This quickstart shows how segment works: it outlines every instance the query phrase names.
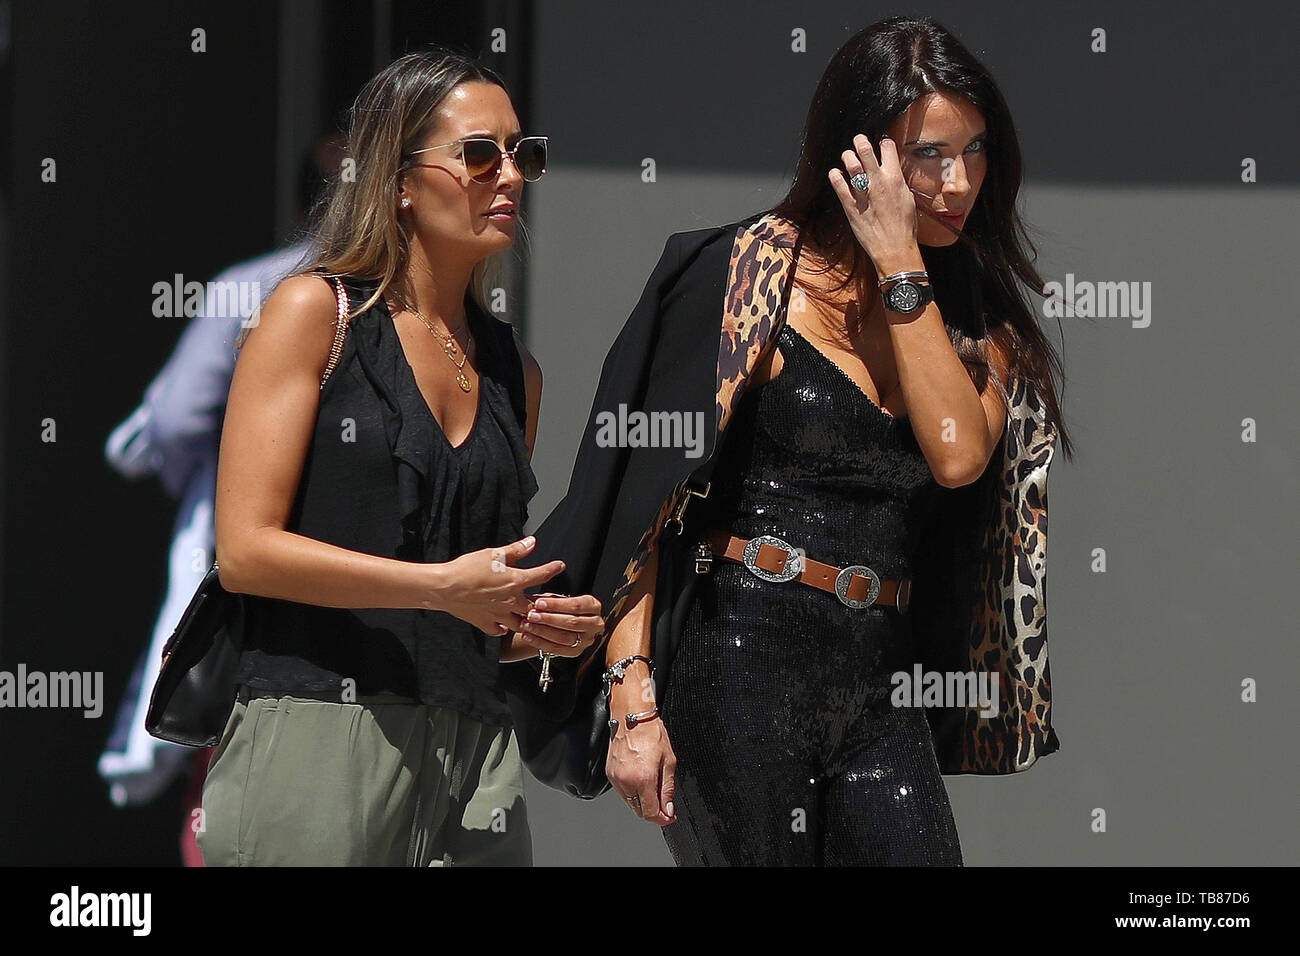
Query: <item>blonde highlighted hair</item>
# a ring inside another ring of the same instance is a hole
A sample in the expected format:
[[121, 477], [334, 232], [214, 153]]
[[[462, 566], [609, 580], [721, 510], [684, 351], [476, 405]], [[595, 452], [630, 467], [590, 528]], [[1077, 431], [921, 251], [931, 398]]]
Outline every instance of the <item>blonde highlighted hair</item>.
[[[421, 147], [437, 123], [436, 109], [455, 88], [465, 82], [488, 82], [507, 89], [499, 74], [464, 55], [442, 47], [432, 46], [398, 58], [367, 82], [350, 109], [345, 158], [313, 210], [308, 231], [311, 245], [294, 274], [322, 272], [329, 276], [351, 276], [378, 282], [373, 295], [350, 312], [349, 319], [371, 308], [405, 271], [410, 259], [410, 239], [397, 214], [397, 188], [400, 174], [409, 166], [412, 151]], [[471, 275], [470, 294], [486, 312], [488, 290], [499, 268], [498, 253], [479, 262]], [[241, 347], [248, 328], [242, 331], [235, 348]]]

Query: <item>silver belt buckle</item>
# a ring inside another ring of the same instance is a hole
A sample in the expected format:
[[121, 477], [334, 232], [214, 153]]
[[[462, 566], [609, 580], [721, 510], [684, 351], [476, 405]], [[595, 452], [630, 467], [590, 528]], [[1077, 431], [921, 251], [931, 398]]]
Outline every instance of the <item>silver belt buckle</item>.
[[[847, 606], [853, 608], [863, 608], [871, 606], [876, 600], [881, 589], [881, 582], [876, 572], [865, 566], [857, 565], [844, 567], [838, 574], [835, 583], [835, 592], [840, 601]], [[868, 596], [864, 599], [851, 599], [847, 595], [852, 575], [856, 574], [869, 578], [870, 582]]]
[[[786, 542], [778, 537], [771, 535], [761, 535], [750, 540], [746, 545], [743, 553], [742, 562], [753, 574], [763, 580], [777, 583], [789, 581], [797, 577], [803, 570], [802, 555]], [[770, 572], [755, 565], [760, 546], [765, 543], [781, 549], [788, 555], [781, 572]]]

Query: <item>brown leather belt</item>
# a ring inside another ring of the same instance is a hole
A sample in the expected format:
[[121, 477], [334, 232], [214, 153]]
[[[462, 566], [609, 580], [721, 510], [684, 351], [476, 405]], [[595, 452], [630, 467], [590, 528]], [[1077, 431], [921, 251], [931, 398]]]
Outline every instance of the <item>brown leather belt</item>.
[[719, 556], [742, 564], [761, 579], [773, 582], [796, 580], [833, 594], [847, 606], [857, 608], [884, 605], [894, 606], [899, 612], [906, 612], [911, 596], [911, 578], [881, 580], [868, 566], [856, 565], [839, 568], [810, 559], [776, 536], [766, 535], [747, 540], [733, 535], [724, 530], [714, 529], [704, 533], [696, 563], [696, 571], [703, 574], [711, 557]]

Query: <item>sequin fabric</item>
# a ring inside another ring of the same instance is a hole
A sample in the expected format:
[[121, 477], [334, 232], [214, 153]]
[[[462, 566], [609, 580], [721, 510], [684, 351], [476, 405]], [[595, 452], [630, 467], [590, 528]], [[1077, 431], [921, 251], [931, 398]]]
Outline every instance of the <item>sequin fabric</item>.
[[[677, 865], [963, 865], [958, 835], [923, 709], [892, 706], [890, 674], [912, 669], [910, 621], [891, 607], [848, 608], [833, 595], [797, 582], [773, 583], [761, 580], [740, 564], [715, 558], [683, 627], [661, 714], [677, 759], [675, 807], [679, 820], [662, 831]], [[850, 377], [787, 323], [777, 338], [784, 366], [774, 380], [748, 388], [725, 435], [710, 494], [688, 520], [692, 529], [725, 528], [744, 538], [773, 533], [815, 559], [840, 566], [865, 563], [885, 579], [906, 576], [936, 485], [906, 418], [895, 419], [872, 402]]]

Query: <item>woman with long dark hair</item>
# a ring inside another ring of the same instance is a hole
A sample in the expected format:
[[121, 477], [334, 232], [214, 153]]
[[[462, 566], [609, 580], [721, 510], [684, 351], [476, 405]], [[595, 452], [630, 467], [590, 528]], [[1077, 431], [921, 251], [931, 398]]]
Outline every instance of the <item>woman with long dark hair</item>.
[[517, 566], [534, 544], [520, 537], [537, 484], [529, 465], [540, 403], [541, 372], [508, 323], [491, 316], [482, 303], [486, 269], [517, 237], [521, 188], [545, 172], [546, 139], [523, 134], [501, 77], [458, 54], [434, 48], [397, 59], [365, 85], [352, 109], [347, 158], [318, 216], [309, 263], [276, 287], [243, 345], [233, 377], [221, 442], [216, 509], [217, 548], [222, 585], [248, 596], [237, 702], [212, 759], [204, 790], [200, 846], [208, 865], [355, 865], [530, 864], [532, 858], [519, 752], [498, 672], [502, 663], [543, 653], [565, 657], [583, 653], [604, 625], [594, 597], [527, 594], [563, 569], [559, 560], [529, 570]]
[[[664, 318], [652, 335], [676, 335], [681, 298], [699, 312], [721, 290], [723, 319], [716, 392], [720, 437], [709, 484], [665, 504], [629, 565], [614, 608], [604, 656], [612, 733], [606, 767], [610, 783], [640, 818], [660, 825], [678, 864], [963, 864], [960, 843], [941, 773], [1013, 773], [1054, 749], [1044, 635], [1046, 465], [1062, 425], [1053, 378], [1060, 366], [1019, 289], [1042, 290], [1015, 206], [1022, 170], [1014, 124], [992, 76], [953, 36], [933, 20], [897, 17], [876, 23], [849, 39], [832, 59], [814, 94], [794, 185], [777, 206], [737, 225], [674, 236], [651, 286]], [[1006, 695], [993, 719], [949, 702], [951, 720], [895, 700], [896, 679], [922, 658], [994, 673]], [[696, 542], [694, 598], [686, 607], [655, 611], [659, 553], [682, 532]], [[950, 531], [968, 520], [986, 552], [963, 554], [926, 530]], [[965, 567], [986, 568], [994, 558], [1019, 563], [1016, 573], [989, 572], [960, 591]], [[670, 662], [652, 650], [673, 614], [681, 635]], [[997, 514], [998, 487], [1020, 504]]]

